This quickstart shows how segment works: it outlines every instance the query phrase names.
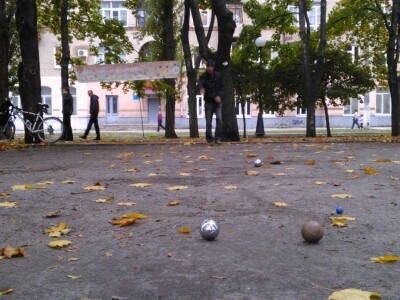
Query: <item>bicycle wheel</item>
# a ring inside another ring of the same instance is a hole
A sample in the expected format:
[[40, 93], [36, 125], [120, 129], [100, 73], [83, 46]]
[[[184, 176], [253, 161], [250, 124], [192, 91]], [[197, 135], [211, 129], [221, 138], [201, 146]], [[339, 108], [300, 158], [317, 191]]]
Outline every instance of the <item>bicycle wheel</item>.
[[10, 140], [10, 141], [14, 139], [15, 133], [15, 124], [12, 122], [8, 122], [2, 129], [2, 134], [4, 138]]
[[63, 135], [64, 131], [64, 126], [61, 120], [55, 117], [51, 117], [43, 119], [43, 122], [39, 124], [37, 133], [38, 137], [42, 142], [51, 143], [55, 143], [61, 139]]

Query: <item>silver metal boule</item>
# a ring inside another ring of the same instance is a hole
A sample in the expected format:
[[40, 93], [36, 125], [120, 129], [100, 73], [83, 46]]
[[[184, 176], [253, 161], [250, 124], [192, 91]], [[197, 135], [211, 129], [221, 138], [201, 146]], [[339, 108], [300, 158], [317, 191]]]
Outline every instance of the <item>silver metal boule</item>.
[[220, 229], [218, 225], [215, 220], [210, 219], [206, 219], [201, 223], [200, 230], [200, 234], [202, 238], [208, 241], [212, 241], [217, 238]]
[[262, 161], [260, 159], [256, 159], [254, 162], [254, 166], [257, 167], [261, 167], [262, 165]]

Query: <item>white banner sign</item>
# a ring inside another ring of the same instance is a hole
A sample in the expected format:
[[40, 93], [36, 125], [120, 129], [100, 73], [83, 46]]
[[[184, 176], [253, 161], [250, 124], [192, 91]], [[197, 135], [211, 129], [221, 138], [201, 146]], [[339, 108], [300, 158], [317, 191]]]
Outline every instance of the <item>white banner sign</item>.
[[160, 61], [156, 62], [148, 62], [128, 64], [111, 64], [101, 65], [79, 66], [76, 67], [77, 80], [82, 83], [97, 82], [133, 81], [138, 80], [145, 80], [168, 79], [179, 77], [180, 71], [180, 65], [178, 61]]

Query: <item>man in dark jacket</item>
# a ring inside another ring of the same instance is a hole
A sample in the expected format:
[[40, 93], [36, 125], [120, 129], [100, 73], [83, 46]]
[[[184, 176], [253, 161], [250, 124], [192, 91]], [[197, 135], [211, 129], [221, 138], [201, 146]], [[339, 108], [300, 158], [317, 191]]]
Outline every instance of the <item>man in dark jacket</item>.
[[62, 140], [67, 141], [73, 141], [73, 135], [71, 125], [71, 116], [73, 113], [73, 98], [71, 94], [70, 93], [69, 88], [64, 88], [62, 89], [63, 97], [63, 111], [62, 109], [63, 115], [64, 133], [62, 139]]
[[96, 95], [94, 95], [92, 90], [88, 90], [88, 94], [90, 98], [90, 118], [87, 129], [86, 130], [83, 136], [81, 136], [82, 139], [86, 139], [90, 131], [93, 123], [96, 131], [96, 136], [95, 140], [100, 140], [100, 132], [98, 123], [99, 105], [99, 97]]
[[[211, 60], [207, 60], [207, 70], [204, 74], [200, 76], [199, 83], [200, 94], [203, 95], [205, 103], [206, 127], [206, 137], [208, 144], [213, 142], [217, 143], [220, 141], [222, 132], [222, 99], [224, 91], [224, 85], [222, 75], [218, 72], [215, 71], [215, 63]], [[215, 139], [213, 138], [212, 131], [212, 120], [215, 113], [216, 119]]]

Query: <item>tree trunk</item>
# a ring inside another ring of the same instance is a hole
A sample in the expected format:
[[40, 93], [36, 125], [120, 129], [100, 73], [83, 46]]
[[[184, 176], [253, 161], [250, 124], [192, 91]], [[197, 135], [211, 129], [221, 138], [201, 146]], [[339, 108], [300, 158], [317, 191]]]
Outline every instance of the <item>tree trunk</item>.
[[247, 130], [245, 114], [245, 109], [246, 103], [241, 102], [240, 104], [242, 109], [242, 113], [243, 127], [243, 137], [246, 138], [247, 138]]
[[[16, 19], [20, 43], [21, 56], [22, 60], [19, 66], [18, 74], [19, 80], [19, 91], [23, 109], [29, 112], [37, 113], [39, 108], [38, 105], [41, 101], [41, 89], [40, 66], [39, 59], [38, 38], [37, 21], [36, 0], [17, 0]], [[30, 143], [34, 142], [34, 137], [25, 129], [25, 143]], [[33, 123], [35, 119], [31, 116], [26, 116], [24, 117]], [[35, 142], [39, 142], [37, 138]]]
[[[175, 60], [177, 46], [176, 45], [174, 25], [174, 0], [164, 0], [163, 4], [163, 8], [162, 23], [164, 26], [162, 32], [162, 41], [163, 45], [162, 54], [162, 60]], [[175, 130], [175, 107], [176, 79], [167, 79], [163, 81], [168, 85], [168, 89], [166, 93], [166, 121], [165, 138], [177, 138]]]
[[299, 0], [299, 14], [300, 34], [303, 52], [303, 64], [304, 72], [305, 88], [304, 99], [306, 103], [307, 113], [307, 122], [306, 137], [316, 137], [315, 114], [315, 105], [316, 99], [315, 94], [312, 87], [313, 87], [311, 66], [310, 35], [310, 27], [309, 20], [307, 14], [307, 0]]
[[324, 109], [326, 123], [327, 137], [332, 137], [331, 129], [330, 125], [329, 112], [328, 107], [326, 103], [325, 98], [321, 99]]
[[231, 72], [231, 50], [236, 24], [233, 18], [232, 12], [227, 9], [225, 0], [212, 0], [212, 8], [216, 15], [218, 23], [218, 47], [216, 57], [216, 69], [222, 73], [224, 79], [225, 91], [223, 98], [222, 114], [223, 124], [223, 136], [225, 140], [232, 141], [239, 141], [240, 139], [236, 115], [233, 79]]
[[10, 41], [10, 21], [8, 16], [6, 4], [5, 0], [0, 0], [0, 106], [4, 102], [9, 93], [8, 76], [9, 72], [8, 71], [8, 64]]
[[193, 66], [192, 56], [190, 47], [189, 36], [190, 14], [190, 5], [189, 0], [185, 0], [184, 20], [183, 25], [181, 31], [181, 38], [184, 55], [185, 62], [188, 82], [187, 84], [188, 98], [189, 114], [190, 136], [192, 138], [198, 138], [199, 136], [197, 113], [196, 85], [197, 77], [197, 73]]
[[62, 88], [69, 88], [69, 70], [70, 56], [69, 33], [68, 10], [69, 12], [69, 0], [62, 0], [61, 10], [60, 14], [61, 20], [61, 41], [62, 51], [61, 64], [60, 62], [61, 68], [61, 78]]

